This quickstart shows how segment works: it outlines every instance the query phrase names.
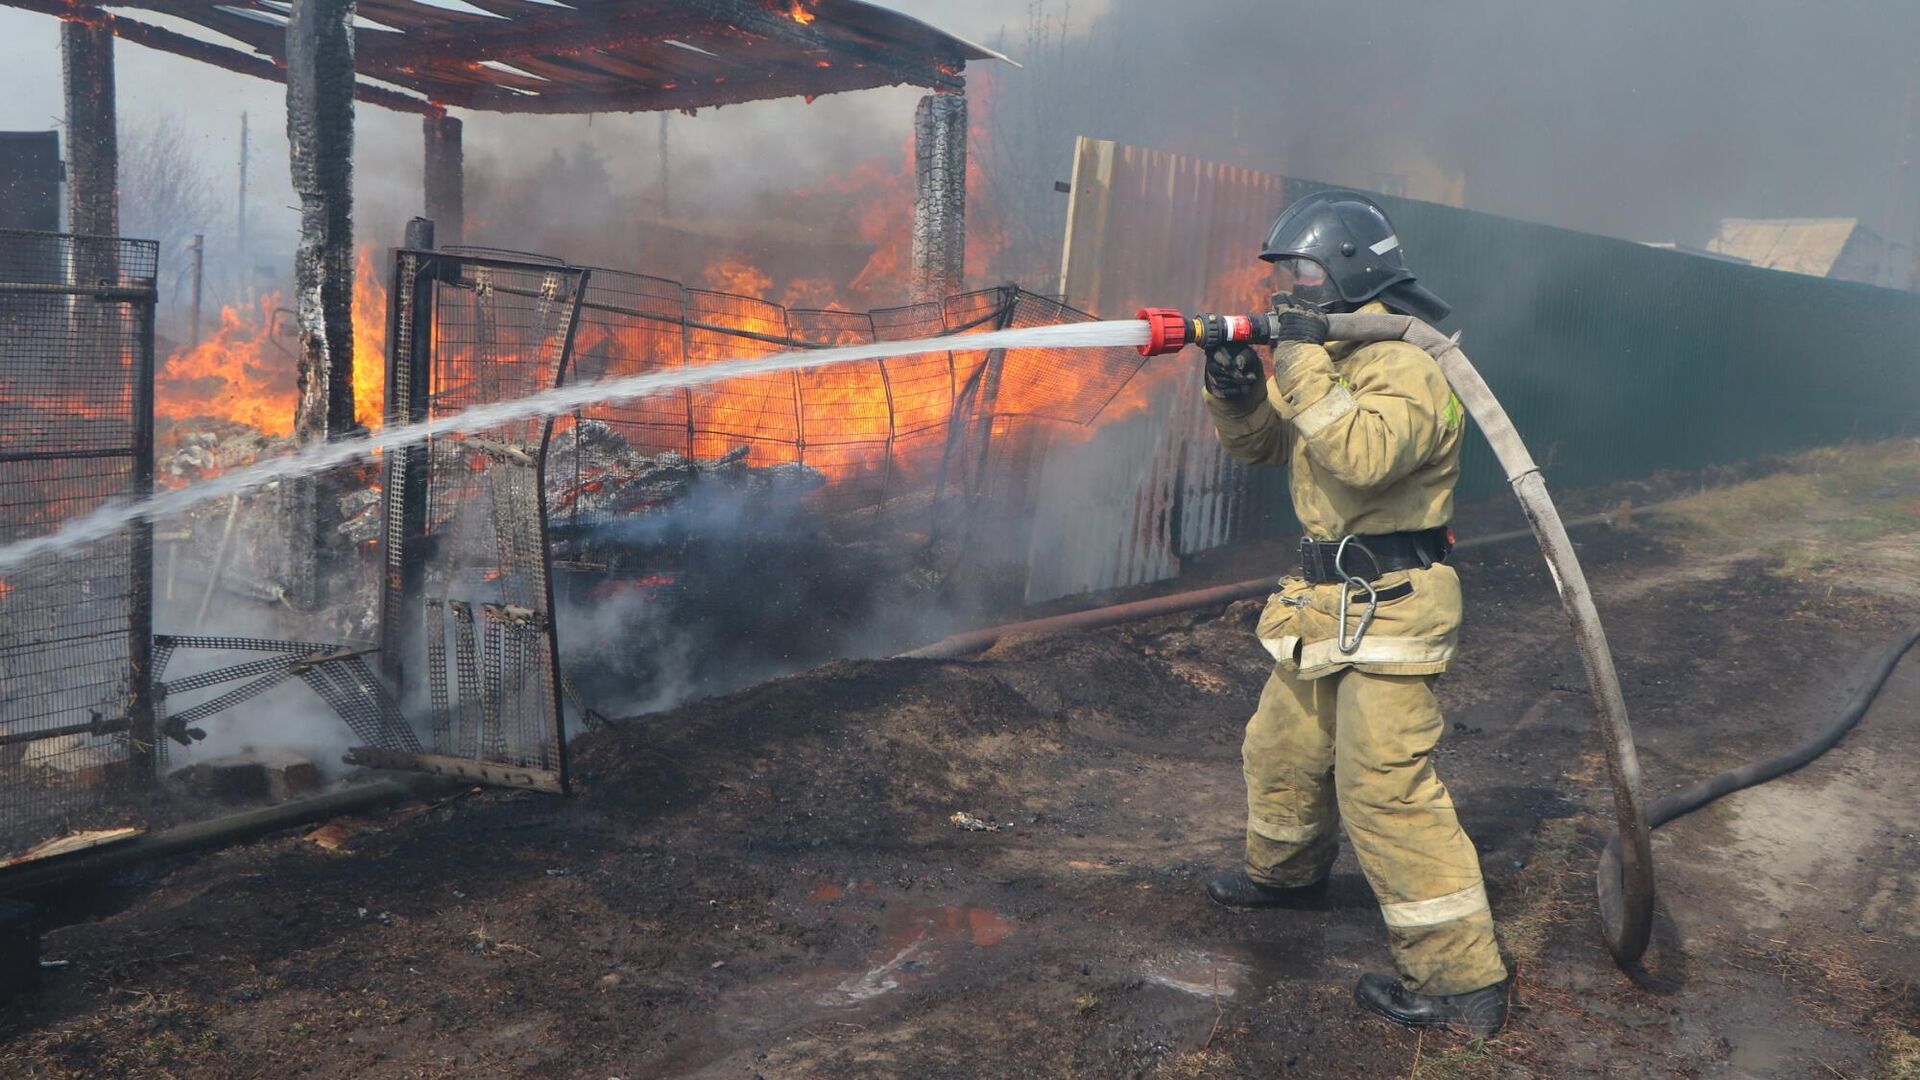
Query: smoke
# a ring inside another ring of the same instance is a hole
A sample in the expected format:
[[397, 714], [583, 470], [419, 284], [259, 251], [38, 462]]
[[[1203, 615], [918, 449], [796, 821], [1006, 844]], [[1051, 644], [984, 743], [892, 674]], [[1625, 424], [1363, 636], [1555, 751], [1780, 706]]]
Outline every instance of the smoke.
[[1539, 5], [1503, 0], [1411, 5], [1384, 0], [1280, 8], [1255, 0], [1213, 0], [1189, 6], [1123, 0], [1087, 19], [1062, 2], [1036, 8], [1055, 29], [1022, 71], [981, 69], [994, 91], [995, 110], [1020, 108], [1042, 121], [993, 133], [1022, 143], [1006, 151], [1066, 175], [1072, 135], [1091, 135], [1301, 177], [1450, 202], [1501, 215], [1632, 239], [1706, 240], [1722, 216], [1855, 216], [1903, 245], [1910, 239], [1920, 182], [1911, 171], [1916, 82], [1904, 45], [1920, 32], [1920, 8], [1886, 1], [1807, 5], [1781, 0]]
[[976, 620], [993, 601], [981, 579], [954, 571], [963, 555], [931, 527], [941, 510], [925, 500], [888, 508], [842, 511], [802, 498], [799, 484], [769, 491], [707, 483], [669, 506], [569, 535], [558, 522], [555, 578], [557, 625], [564, 666], [589, 705], [611, 716], [631, 716], [668, 709], [686, 700], [729, 691], [842, 657], [888, 655], [936, 639]]
[[[1903, 245], [1911, 239], [1920, 182], [1913, 172], [1914, 80], [1905, 44], [1920, 34], [1920, 8], [1890, 0], [1849, 0], [1817, 5], [1765, 0], [1540, 5], [1504, 0], [1412, 5], [1385, 0], [1278, 8], [1261, 0], [1209, 0], [1180, 6], [1142, 0], [892, 0], [895, 8], [1008, 51], [1023, 68], [984, 62], [969, 68], [976, 120], [1032, 173], [1011, 196], [1030, 207], [1022, 224], [1064, 210], [1050, 183], [1065, 178], [1072, 135], [1095, 135], [1316, 179], [1374, 187], [1405, 183], [1416, 198], [1458, 176], [1469, 208], [1633, 239], [1705, 240], [1720, 216], [1850, 216]], [[900, 155], [917, 90], [903, 88], [715, 109], [670, 120], [670, 185], [690, 203], [726, 213], [764, 191], [809, 186], [857, 161]], [[251, 113], [256, 251], [291, 250], [296, 214], [287, 176], [282, 87], [122, 43], [117, 50], [122, 101], [163, 101], [232, 193], [237, 179], [239, 111]], [[469, 179], [540, 170], [584, 145], [608, 161], [609, 213], [632, 213], [661, 173], [657, 116], [519, 117], [468, 115]], [[385, 247], [420, 205], [420, 121], [365, 105], [358, 110], [358, 229], [363, 243]], [[61, 108], [56, 19], [4, 9], [0, 45], [11, 93], [0, 96], [0, 129], [57, 127]], [[527, 217], [565, 212], [575, 204], [564, 187], [519, 209]], [[644, 267], [649, 249], [635, 238], [609, 263]], [[123, 106], [122, 128], [141, 121]]]
[[[285, 567], [278, 499], [270, 495], [238, 500], [230, 527], [224, 506], [210, 513], [179, 515], [157, 521], [153, 622], [156, 634], [340, 644], [364, 639], [366, 628], [356, 617], [350, 627], [328, 622], [353, 604], [322, 614], [302, 614], [268, 598]], [[342, 758], [348, 748], [361, 743], [346, 723], [299, 678], [289, 678], [264, 693], [189, 725], [199, 735], [186, 745], [163, 738], [168, 773], [217, 758], [309, 760], [326, 781], [346, 773]], [[173, 653], [160, 681], [177, 685], [187, 677], [259, 660], [269, 655], [255, 650], [182, 648]], [[177, 715], [254, 681], [252, 676], [163, 697], [156, 703], [163, 716]], [[364, 594], [358, 605], [367, 609], [373, 583], [371, 567], [361, 570], [362, 587], [341, 592]]]

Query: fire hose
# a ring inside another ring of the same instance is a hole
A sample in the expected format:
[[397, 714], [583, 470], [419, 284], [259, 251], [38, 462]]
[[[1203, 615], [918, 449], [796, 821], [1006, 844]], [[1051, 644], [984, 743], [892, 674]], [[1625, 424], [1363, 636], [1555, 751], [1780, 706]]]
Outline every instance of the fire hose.
[[[1453, 338], [1412, 317], [1388, 314], [1330, 314], [1329, 339], [1343, 341], [1404, 341], [1428, 351], [1489, 442], [1528, 521], [1565, 609], [1588, 679], [1611, 781], [1615, 824], [1596, 869], [1596, 889], [1603, 940], [1618, 964], [1629, 969], [1642, 958], [1651, 938], [1655, 895], [1650, 830], [1732, 792], [1754, 786], [1803, 766], [1834, 746], [1865, 715], [1903, 656], [1920, 642], [1920, 627], [1909, 630], [1883, 651], [1836, 720], [1785, 752], [1719, 774], [1647, 805], [1642, 795], [1640, 769], [1622, 689], [1593, 597], [1563, 522], [1546, 489], [1540, 470], [1500, 402]], [[1273, 316], [1184, 315], [1165, 309], [1144, 309], [1139, 315], [1150, 327], [1146, 355], [1174, 352], [1188, 344], [1206, 346], [1229, 342], [1267, 343], [1272, 340]], [[1142, 612], [1138, 617], [1167, 613], [1171, 601], [1184, 600], [1183, 609], [1246, 595], [1246, 583], [1122, 606]], [[1016, 627], [959, 635], [904, 656], [953, 656], [983, 648]], [[1074, 626], [1075, 616], [1058, 616], [1021, 625], [1018, 630], [1039, 633]]]

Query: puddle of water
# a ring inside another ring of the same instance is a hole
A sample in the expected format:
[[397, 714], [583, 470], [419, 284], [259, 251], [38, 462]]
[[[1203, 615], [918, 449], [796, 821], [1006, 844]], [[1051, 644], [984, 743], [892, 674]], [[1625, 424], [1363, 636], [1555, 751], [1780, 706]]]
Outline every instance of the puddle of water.
[[[830, 1016], [858, 1015], [900, 988], [933, 985], [967, 972], [967, 955], [1003, 944], [1017, 929], [1017, 923], [987, 908], [967, 903], [917, 908], [894, 901], [880, 915], [878, 927], [883, 943], [864, 968], [829, 966], [807, 968], [731, 989], [715, 1004], [705, 1036], [693, 1041], [668, 1060], [677, 1072], [722, 1061], [742, 1047], [762, 1043]], [[812, 886], [808, 899], [823, 905], [846, 899], [850, 893], [874, 893], [874, 883], [823, 881]], [[852, 902], [831, 907], [828, 918], [842, 923], [868, 923], [873, 908]]]
[[830, 1008], [843, 1008], [857, 1005], [898, 988], [905, 977], [932, 974], [932, 963], [919, 958], [925, 950], [925, 941], [915, 941], [902, 949], [883, 964], [866, 972], [845, 978], [831, 990], [819, 994], [815, 999], [815, 1004]]
[[[954, 955], [976, 948], [1000, 946], [1016, 929], [1017, 923], [987, 908], [970, 904], [954, 904], [934, 907], [891, 906], [882, 917], [880, 927], [886, 950], [880, 963], [866, 970], [849, 973], [842, 969], [819, 968], [796, 977], [798, 988], [824, 980], [836, 980], [830, 988], [811, 995], [815, 1005], [837, 1009], [859, 1006], [905, 985], [934, 977]], [[825, 882], [810, 894], [817, 900], [827, 903], [845, 896], [843, 887]]]
[[1141, 964], [1140, 973], [1148, 981], [1193, 995], [1214, 999], [1230, 1000], [1247, 985], [1251, 972], [1250, 965], [1242, 958], [1229, 954], [1199, 950], [1184, 950], [1149, 958]]
[[882, 929], [887, 942], [897, 947], [913, 941], [924, 940], [937, 943], [953, 943], [990, 948], [1001, 943], [1017, 928], [1014, 922], [986, 908], [968, 904], [956, 904], [938, 907], [889, 910], [882, 920]]

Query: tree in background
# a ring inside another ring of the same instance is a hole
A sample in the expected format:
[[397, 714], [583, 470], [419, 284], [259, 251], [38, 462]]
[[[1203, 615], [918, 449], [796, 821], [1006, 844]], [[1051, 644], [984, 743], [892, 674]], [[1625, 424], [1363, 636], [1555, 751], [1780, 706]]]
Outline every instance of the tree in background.
[[148, 114], [123, 123], [119, 139], [121, 232], [125, 236], [158, 241], [163, 282], [162, 298], [172, 322], [183, 324], [190, 296], [188, 243], [193, 235], [230, 231], [231, 214], [203, 154], [196, 149], [191, 138], [170, 114]]

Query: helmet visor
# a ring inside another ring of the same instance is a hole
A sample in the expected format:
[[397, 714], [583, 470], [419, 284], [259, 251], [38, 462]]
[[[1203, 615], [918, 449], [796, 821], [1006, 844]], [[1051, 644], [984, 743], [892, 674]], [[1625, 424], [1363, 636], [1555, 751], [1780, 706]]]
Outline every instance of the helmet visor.
[[1317, 262], [1305, 257], [1292, 256], [1275, 259], [1271, 264], [1271, 282], [1273, 291], [1287, 294], [1311, 304], [1324, 307], [1341, 299], [1325, 268]]

